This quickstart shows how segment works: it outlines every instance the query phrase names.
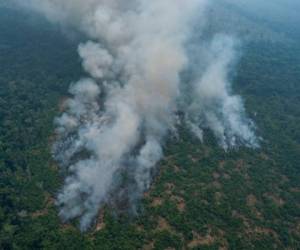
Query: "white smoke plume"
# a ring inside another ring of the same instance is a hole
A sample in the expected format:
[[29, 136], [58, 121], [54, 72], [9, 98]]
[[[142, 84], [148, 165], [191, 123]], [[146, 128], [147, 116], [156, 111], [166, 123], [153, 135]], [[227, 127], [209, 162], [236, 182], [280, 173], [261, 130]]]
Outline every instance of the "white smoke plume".
[[231, 94], [231, 85], [228, 76], [230, 68], [236, 57], [235, 52], [235, 42], [233, 38], [222, 35], [216, 35], [207, 49], [205, 46], [206, 53], [202, 55], [202, 59], [206, 64], [198, 76], [192, 81], [191, 86], [193, 90], [190, 96], [190, 100], [189, 105], [186, 110], [187, 123], [198, 137], [202, 141], [203, 133], [199, 127], [211, 129], [214, 134], [224, 149], [237, 146], [240, 144], [244, 144], [250, 147], [252, 146], [257, 147], [258, 143], [253, 130], [253, 125], [252, 121], [246, 118], [244, 106], [241, 97], [237, 96]]
[[[71, 98], [67, 101], [65, 113], [56, 120], [58, 140], [54, 147], [54, 155], [61, 165], [65, 167], [68, 173], [63, 189], [58, 196], [57, 201], [62, 219], [80, 218], [80, 226], [82, 230], [88, 229], [101, 206], [106, 203], [110, 192], [114, 190], [117, 174], [128, 171], [134, 185], [132, 196], [138, 198], [150, 187], [152, 170], [163, 155], [163, 142], [166, 136], [176, 130], [177, 115], [180, 108], [185, 115], [185, 120], [192, 132], [202, 140], [203, 134], [202, 128], [210, 128], [225, 149], [242, 144], [249, 146], [257, 145], [250, 121], [245, 118], [245, 112], [241, 98], [232, 95], [228, 78], [228, 71], [234, 56], [234, 41], [227, 37], [216, 36], [208, 48], [200, 40], [197, 45], [203, 53], [198, 56], [205, 58], [205, 67], [201, 67], [193, 79], [186, 81], [181, 74], [193, 63], [186, 52], [196, 19], [204, 23], [207, 0], [201, 0], [78, 0], [20, 0], [20, 4], [45, 14], [50, 20], [83, 32], [91, 40], [79, 45], [78, 51], [84, 68], [90, 78], [82, 79], [70, 87]], [[184, 97], [189, 96], [188, 101], [184, 101]]]

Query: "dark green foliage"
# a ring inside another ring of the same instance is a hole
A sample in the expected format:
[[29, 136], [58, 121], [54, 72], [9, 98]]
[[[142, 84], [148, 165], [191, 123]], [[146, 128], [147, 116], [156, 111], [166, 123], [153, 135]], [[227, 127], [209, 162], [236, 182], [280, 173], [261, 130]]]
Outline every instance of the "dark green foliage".
[[165, 157], [162, 161], [152, 188], [142, 202], [140, 215], [136, 218], [115, 217], [109, 208], [104, 209], [102, 217], [89, 233], [83, 234], [72, 224], [61, 224], [54, 202], [55, 196], [62, 183], [57, 166], [52, 160], [50, 151], [53, 133], [53, 119], [59, 112], [58, 104], [63, 97], [67, 95], [67, 89], [70, 82], [79, 78], [82, 74], [76, 52], [76, 42], [67, 40], [54, 28], [38, 18], [30, 18], [25, 14], [16, 13], [6, 9], [0, 9], [0, 249], [143, 249], [181, 249], [185, 248], [202, 249], [300, 249], [300, 124], [300, 47], [293, 44], [253, 44], [245, 46], [243, 56], [234, 79], [235, 91], [244, 97], [247, 111], [257, 126], [257, 133], [262, 137], [261, 148], [256, 150], [241, 148], [226, 153], [217, 145], [211, 133], [207, 131], [204, 145], [197, 141], [183, 128], [179, 128], [180, 139], [170, 139], [165, 148]]

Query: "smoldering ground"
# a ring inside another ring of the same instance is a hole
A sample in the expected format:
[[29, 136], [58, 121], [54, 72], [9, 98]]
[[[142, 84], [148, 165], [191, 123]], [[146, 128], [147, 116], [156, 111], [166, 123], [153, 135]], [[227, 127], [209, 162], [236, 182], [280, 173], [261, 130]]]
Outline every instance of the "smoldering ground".
[[[57, 204], [60, 209], [60, 214], [64, 221], [79, 217], [81, 230], [87, 230], [103, 205], [108, 202], [112, 193], [120, 197], [126, 196], [133, 212], [144, 192], [149, 189], [152, 179], [152, 174], [158, 162], [163, 156], [163, 147], [166, 137], [176, 133], [176, 126], [180, 122], [190, 128], [191, 134], [203, 140], [203, 128], [209, 128], [225, 150], [242, 145], [257, 147], [257, 140], [253, 131], [253, 124], [246, 116], [242, 99], [232, 93], [231, 86], [228, 75], [236, 58], [235, 52], [236, 40], [226, 35], [217, 34], [211, 39], [205, 39], [205, 34], [196, 43], [191, 39], [195, 32], [201, 33], [206, 24], [206, 11], [209, 1], [203, 0], [88, 0], [84, 1], [50, 0], [14, 0], [20, 5], [43, 14], [51, 21], [66, 28], [78, 30], [86, 35], [90, 40], [78, 45], [78, 53], [82, 61], [83, 68], [89, 76], [71, 84], [70, 89], [71, 98], [67, 100], [65, 112], [55, 120], [58, 139], [53, 147], [54, 157], [68, 172], [64, 185], [57, 198]], [[196, 54], [189, 53], [192, 45], [195, 49]], [[130, 180], [125, 182], [120, 178], [125, 175]], [[184, 72], [190, 72], [189, 77], [182, 77]], [[179, 111], [184, 115], [180, 119], [177, 115]]]

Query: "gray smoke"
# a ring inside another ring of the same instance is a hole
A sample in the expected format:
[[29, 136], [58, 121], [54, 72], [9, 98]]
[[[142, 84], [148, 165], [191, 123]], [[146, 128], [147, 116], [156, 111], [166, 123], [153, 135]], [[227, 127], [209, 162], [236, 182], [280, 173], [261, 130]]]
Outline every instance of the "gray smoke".
[[186, 109], [187, 124], [201, 141], [203, 137], [203, 132], [199, 127], [211, 129], [221, 145], [225, 149], [243, 144], [249, 146], [258, 146], [256, 137], [253, 131], [253, 124], [250, 120], [246, 118], [244, 106], [241, 97], [237, 96], [231, 94], [231, 85], [228, 77], [232, 64], [235, 60], [235, 40], [230, 37], [222, 35], [216, 35], [208, 47], [204, 45], [205, 53], [202, 52], [202, 59], [205, 63], [204, 69], [198, 71], [200, 74], [195, 77], [191, 84], [192, 91], [189, 104]]
[[75, 28], [89, 37], [90, 41], [80, 44], [78, 48], [84, 70], [89, 74], [89, 78], [82, 79], [70, 87], [71, 98], [65, 104], [65, 112], [56, 120], [58, 140], [54, 147], [54, 155], [61, 165], [65, 167], [68, 173], [64, 186], [57, 199], [57, 203], [60, 208], [60, 215], [66, 220], [79, 217], [82, 231], [88, 229], [101, 206], [108, 201], [109, 194], [113, 191], [116, 185], [116, 176], [122, 172], [128, 172], [134, 186], [131, 190], [130, 198], [133, 203], [149, 188], [153, 169], [163, 155], [162, 143], [167, 135], [176, 131], [179, 110], [185, 114], [185, 122], [194, 134], [202, 140], [204, 127], [212, 130], [222, 146], [226, 149], [243, 144], [253, 147], [257, 145], [250, 121], [246, 118], [243, 103], [240, 97], [232, 95], [228, 75], [231, 64], [235, 57], [233, 39], [218, 35], [210, 43], [198, 41], [199, 58], [203, 58], [203, 64], [194, 70], [192, 79], [186, 81], [182, 75], [194, 62], [187, 52], [195, 21], [205, 23], [206, 0], [84, 0], [43, 0], [20, 0], [20, 4], [45, 14], [50, 20], [69, 28]]

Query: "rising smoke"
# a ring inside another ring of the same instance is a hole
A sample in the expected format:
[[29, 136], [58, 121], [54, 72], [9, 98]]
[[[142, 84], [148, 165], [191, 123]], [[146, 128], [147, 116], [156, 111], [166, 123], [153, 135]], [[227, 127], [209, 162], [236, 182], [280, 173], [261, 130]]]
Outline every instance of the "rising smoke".
[[[249, 146], [257, 146], [250, 119], [246, 119], [243, 103], [240, 97], [232, 95], [228, 74], [235, 57], [235, 41], [230, 37], [218, 35], [210, 42], [198, 41], [196, 45], [201, 64], [195, 67], [196, 61], [189, 56], [188, 50], [190, 38], [195, 30], [195, 22], [205, 23], [205, 10], [208, 2], [204, 0], [78, 0], [20, 0], [19, 4], [43, 13], [52, 21], [84, 33], [90, 40], [79, 45], [78, 52], [82, 60], [82, 66], [89, 76], [71, 85], [70, 90], [72, 97], [65, 103], [66, 111], [55, 120], [58, 138], [53, 150], [55, 158], [68, 171], [64, 186], [57, 199], [61, 217], [65, 220], [79, 217], [81, 230], [88, 230], [100, 207], [108, 201], [109, 195], [116, 187], [118, 173], [127, 173], [132, 183], [127, 187], [132, 208], [135, 203], [150, 186], [153, 169], [163, 155], [162, 145], [167, 135], [176, 131], [176, 124], [178, 120], [178, 111], [184, 114], [183, 121], [199, 139], [203, 139], [203, 128], [211, 129], [222, 147], [226, 149], [243, 144]], [[181, 75], [188, 70], [193, 71], [188, 81]]]

